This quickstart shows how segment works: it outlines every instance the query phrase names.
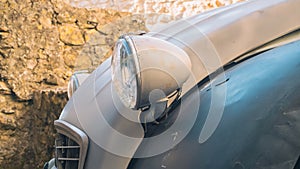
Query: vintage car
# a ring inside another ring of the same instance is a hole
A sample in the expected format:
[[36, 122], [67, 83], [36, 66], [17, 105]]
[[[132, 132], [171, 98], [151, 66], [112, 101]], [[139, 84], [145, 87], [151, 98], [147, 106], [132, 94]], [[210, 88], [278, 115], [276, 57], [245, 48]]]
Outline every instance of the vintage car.
[[58, 119], [54, 123], [58, 133], [55, 144], [55, 158], [45, 164], [44, 169], [197, 169], [300, 169], [300, 9], [300, 0], [251, 0], [220, 8], [172, 23], [157, 31], [144, 34], [127, 34], [120, 37], [115, 46], [113, 55], [91, 73], [79, 72], [73, 75], [69, 87], [70, 99]]

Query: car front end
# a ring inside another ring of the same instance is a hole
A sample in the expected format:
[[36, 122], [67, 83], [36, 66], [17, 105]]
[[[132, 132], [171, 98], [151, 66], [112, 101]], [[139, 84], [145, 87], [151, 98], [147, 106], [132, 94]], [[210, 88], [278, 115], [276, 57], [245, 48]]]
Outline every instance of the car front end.
[[[160, 159], [160, 166], [152, 168], [167, 168], [163, 161], [168, 161], [168, 152], [172, 150], [186, 138], [193, 129], [197, 119], [200, 107], [207, 107], [201, 104], [205, 95], [198, 92], [198, 86], [202, 86], [200, 91], [207, 91], [216, 92], [216, 95], [212, 94], [210, 98], [216, 102], [212, 107], [212, 116], [208, 115], [202, 127], [202, 131], [197, 141], [204, 145], [213, 136], [222, 120], [222, 114], [217, 113], [225, 111], [227, 103], [227, 87], [215, 89], [209, 86], [223, 86], [230, 78], [227, 68], [248, 58], [258, 55], [263, 52], [294, 42], [300, 39], [298, 30], [300, 26], [299, 0], [285, 0], [263, 1], [255, 0], [232, 5], [214, 10], [172, 23], [167, 27], [157, 31], [144, 34], [130, 34], [121, 36], [115, 46], [113, 56], [104, 61], [100, 66], [85, 78], [83, 83], [69, 86], [70, 99], [58, 119], [54, 123], [58, 133], [55, 143], [55, 158], [44, 165], [46, 169], [124, 169], [138, 166], [151, 168], [151, 164], [136, 161], [139, 159], [150, 159], [154, 161]], [[181, 162], [174, 160], [171, 167]], [[210, 164], [216, 168], [221, 166]], [[206, 157], [212, 157], [208, 152]], [[181, 113], [178, 109], [186, 111]], [[236, 89], [244, 90], [237, 86]], [[177, 114], [174, 118], [171, 114]]]

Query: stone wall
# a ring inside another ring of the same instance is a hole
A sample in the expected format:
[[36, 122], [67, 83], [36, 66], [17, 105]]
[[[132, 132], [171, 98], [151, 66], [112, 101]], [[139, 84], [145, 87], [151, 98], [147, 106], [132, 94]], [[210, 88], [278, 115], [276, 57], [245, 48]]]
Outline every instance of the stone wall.
[[72, 5], [77, 7], [94, 8], [112, 9], [125, 12], [130, 12], [136, 14], [144, 14], [145, 18], [146, 25], [148, 29], [153, 30], [171, 21], [176, 20], [187, 17], [209, 10], [219, 7], [239, 2], [244, 0], [63, 0]]
[[106, 58], [110, 55], [114, 43], [121, 34], [130, 32], [145, 31], [144, 21], [143, 17], [124, 12], [119, 12], [111, 10], [74, 8], [57, 0], [0, 0], [0, 169], [17, 169], [42, 168], [44, 162], [48, 160], [53, 156], [54, 133], [53, 122], [59, 115], [67, 100], [66, 88], [69, 77], [75, 69], [92, 69], [96, 67]]

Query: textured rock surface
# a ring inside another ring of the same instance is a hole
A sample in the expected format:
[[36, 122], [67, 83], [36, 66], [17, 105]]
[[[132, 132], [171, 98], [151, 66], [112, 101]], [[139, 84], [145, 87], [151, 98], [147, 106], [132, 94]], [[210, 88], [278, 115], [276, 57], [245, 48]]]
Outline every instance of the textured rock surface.
[[139, 14], [143, 14], [145, 18], [146, 25], [150, 30], [174, 20], [176, 20], [187, 17], [218, 7], [227, 5], [238, 2], [242, 1], [244, 0], [64, 0], [74, 6], [81, 7], [97, 8], [114, 9], [120, 11], [135, 13]]
[[139, 16], [133, 16], [129, 13], [122, 13], [111, 10], [96, 10], [80, 9], [72, 7], [57, 0], [26, 0], [22, 1], [14, 0], [0, 0], [0, 169], [17, 169], [42, 168], [43, 163], [52, 157], [54, 140], [53, 122], [58, 116], [66, 102], [66, 88], [67, 82], [74, 69], [89, 68], [94, 68], [100, 64], [111, 52], [112, 46], [117, 37], [124, 33], [145, 30], [143, 18]]
[[53, 147], [55, 132], [53, 125], [53, 121], [58, 118], [59, 112], [67, 101], [67, 95], [64, 89], [59, 89], [55, 90], [38, 90], [33, 93], [33, 100], [26, 102], [19, 103], [12, 99], [6, 99], [6, 102], [11, 103], [15, 105], [14, 112], [10, 114], [11, 118], [7, 115], [2, 117], [6, 121], [0, 121], [1, 125], [1, 134], [0, 138], [1, 142], [0, 149], [0, 154], [1, 158], [0, 168], [13, 169], [42, 168], [42, 164], [52, 156], [54, 148]]

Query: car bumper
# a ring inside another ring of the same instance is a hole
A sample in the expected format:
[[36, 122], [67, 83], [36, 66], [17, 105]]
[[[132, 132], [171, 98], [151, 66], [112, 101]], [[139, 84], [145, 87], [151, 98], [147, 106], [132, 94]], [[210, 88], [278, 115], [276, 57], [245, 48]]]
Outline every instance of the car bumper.
[[57, 169], [55, 165], [55, 159], [54, 158], [52, 159], [48, 162], [46, 162], [43, 168], [44, 169]]

